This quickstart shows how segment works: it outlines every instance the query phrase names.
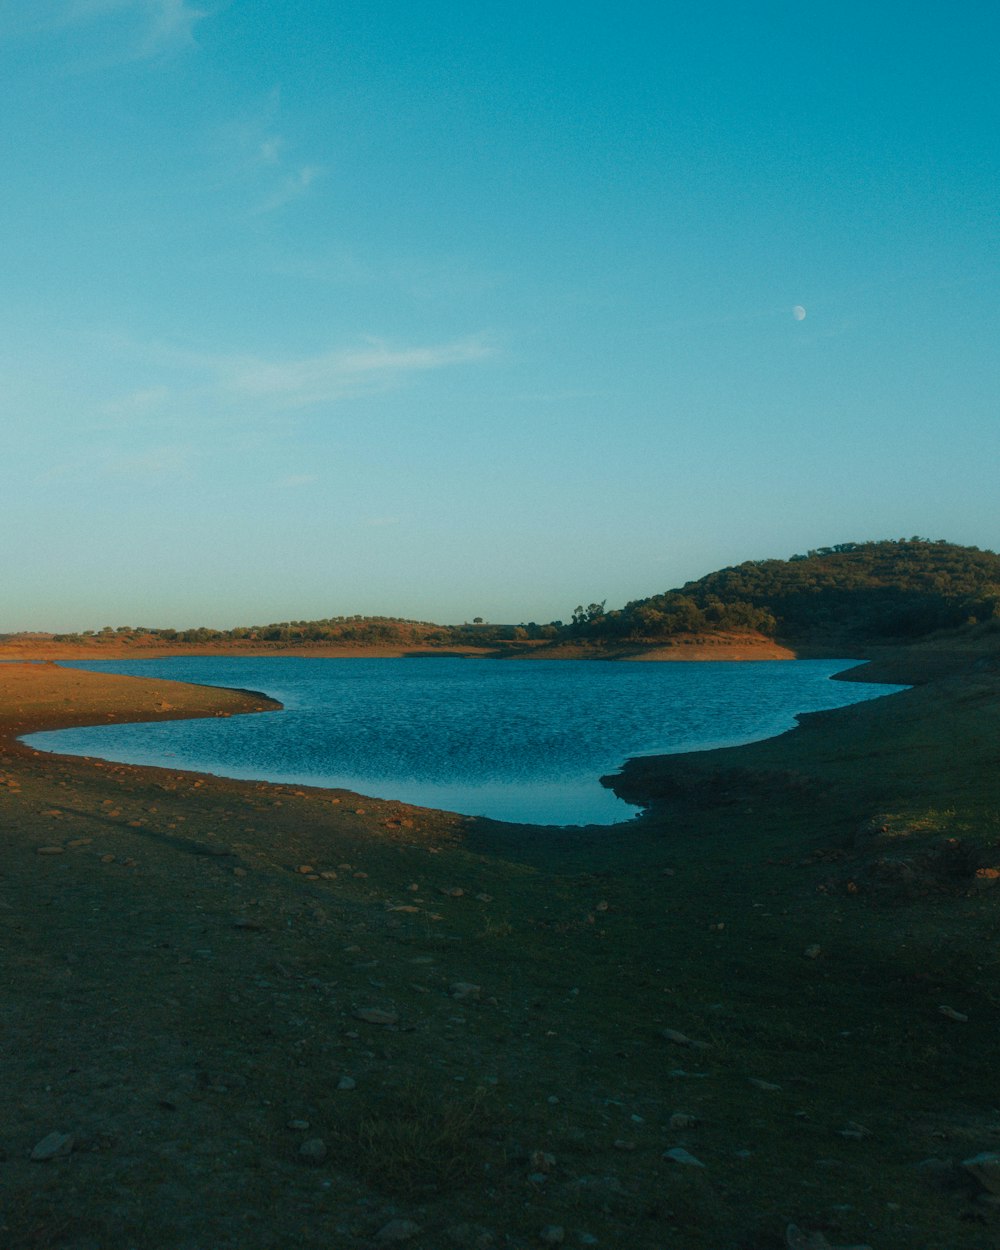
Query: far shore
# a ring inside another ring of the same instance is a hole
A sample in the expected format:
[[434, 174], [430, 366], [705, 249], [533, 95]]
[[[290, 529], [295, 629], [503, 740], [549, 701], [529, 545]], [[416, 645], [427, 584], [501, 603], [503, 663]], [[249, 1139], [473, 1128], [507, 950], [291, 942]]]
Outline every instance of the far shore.
[[31, 636], [15, 636], [0, 643], [0, 660], [106, 660], [170, 658], [176, 656], [239, 656], [253, 658], [292, 656], [311, 658], [409, 658], [451, 656], [496, 659], [575, 659], [629, 661], [724, 661], [791, 660], [800, 656], [794, 648], [756, 634], [684, 635], [669, 643], [624, 643], [599, 646], [567, 643], [522, 642], [486, 647], [409, 644], [305, 644], [257, 643], [250, 641], [195, 644], [184, 643], [129, 645], [97, 638], [90, 644], [64, 643]]

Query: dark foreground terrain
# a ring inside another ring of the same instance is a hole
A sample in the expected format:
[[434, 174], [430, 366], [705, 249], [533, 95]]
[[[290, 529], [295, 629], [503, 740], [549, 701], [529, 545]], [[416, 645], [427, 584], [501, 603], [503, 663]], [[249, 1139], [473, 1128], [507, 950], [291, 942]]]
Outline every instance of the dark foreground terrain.
[[612, 830], [550, 831], [501, 825], [350, 795], [38, 755], [16, 743], [15, 734], [46, 725], [255, 711], [267, 703], [254, 696], [19, 664], [0, 666], [0, 1047], [0, 1245], [7, 1250], [251, 1250], [305, 1247], [513, 1248], [563, 1244], [662, 1250], [775, 1250], [869, 1245], [876, 1250], [985, 1250], [1000, 1243], [999, 1199], [962, 1161], [1000, 1149], [1000, 1102], [995, 1073], [1000, 1021], [1000, 663], [994, 634], [959, 653], [915, 650], [882, 663], [885, 679], [931, 679], [900, 695], [813, 717], [784, 737], [741, 749], [633, 763], [615, 785], [653, 804], [641, 820]]

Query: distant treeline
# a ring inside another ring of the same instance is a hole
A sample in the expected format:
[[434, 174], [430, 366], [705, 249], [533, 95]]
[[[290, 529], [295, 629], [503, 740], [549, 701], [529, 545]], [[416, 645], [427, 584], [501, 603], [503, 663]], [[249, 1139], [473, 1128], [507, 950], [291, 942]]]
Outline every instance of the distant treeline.
[[812, 550], [786, 560], [772, 559], [752, 561], [718, 571], [678, 589], [627, 604], [622, 610], [605, 613], [601, 604], [578, 610], [572, 629], [586, 637], [655, 640], [680, 632], [754, 630], [793, 642], [822, 642], [834, 639], [914, 639], [940, 630], [1000, 619], [1000, 558], [994, 552], [918, 538], [846, 544]]
[[490, 624], [477, 617], [470, 623], [448, 626], [393, 617], [337, 616], [218, 630], [202, 627], [183, 630], [125, 626], [53, 636], [56, 642], [136, 645], [229, 643], [280, 648], [309, 644], [457, 646], [498, 646], [529, 643], [658, 643], [684, 636], [724, 633], [759, 633], [795, 643], [847, 640], [907, 640], [969, 624], [1000, 621], [1000, 556], [990, 551], [917, 538], [843, 544], [809, 551], [786, 560], [765, 559], [723, 569], [683, 586], [606, 611], [605, 602], [576, 606], [569, 622]]

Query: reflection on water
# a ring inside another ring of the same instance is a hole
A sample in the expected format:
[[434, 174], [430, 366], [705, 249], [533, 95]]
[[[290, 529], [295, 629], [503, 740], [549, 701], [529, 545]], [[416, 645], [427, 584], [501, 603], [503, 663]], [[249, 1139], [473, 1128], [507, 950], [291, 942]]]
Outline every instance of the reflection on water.
[[616, 771], [629, 756], [721, 746], [773, 735], [793, 726], [795, 714], [862, 701], [901, 688], [829, 681], [853, 661], [622, 663], [583, 661], [491, 661], [442, 657], [411, 659], [353, 659], [180, 657], [162, 660], [83, 662], [70, 667], [262, 690], [286, 705], [282, 712], [217, 719], [105, 726], [31, 735], [27, 740], [36, 748], [142, 764], [157, 764], [236, 777], [345, 788], [372, 795], [505, 820], [553, 824], [609, 824], [629, 819], [637, 812], [599, 784], [599, 776]]

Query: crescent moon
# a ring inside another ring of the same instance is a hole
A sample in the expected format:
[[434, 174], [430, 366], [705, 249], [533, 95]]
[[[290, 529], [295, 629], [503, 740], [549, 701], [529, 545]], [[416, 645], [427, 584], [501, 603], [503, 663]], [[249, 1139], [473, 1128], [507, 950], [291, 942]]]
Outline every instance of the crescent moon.
[[792, 313], [793, 317], [798, 321], [802, 321], [807, 317], [806, 309], [800, 305], [793, 306]]

